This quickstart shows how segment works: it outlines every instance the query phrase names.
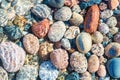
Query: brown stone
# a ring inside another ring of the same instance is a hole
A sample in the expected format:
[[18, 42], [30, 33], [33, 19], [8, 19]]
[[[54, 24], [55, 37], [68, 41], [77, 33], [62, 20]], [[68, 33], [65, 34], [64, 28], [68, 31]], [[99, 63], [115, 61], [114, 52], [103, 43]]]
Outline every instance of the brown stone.
[[69, 7], [74, 7], [72, 6], [77, 5], [78, 1], [79, 0], [65, 0], [65, 3], [64, 4]]
[[110, 9], [114, 9], [117, 8], [118, 4], [119, 6], [119, 1], [117, 0], [108, 0], [109, 6]]

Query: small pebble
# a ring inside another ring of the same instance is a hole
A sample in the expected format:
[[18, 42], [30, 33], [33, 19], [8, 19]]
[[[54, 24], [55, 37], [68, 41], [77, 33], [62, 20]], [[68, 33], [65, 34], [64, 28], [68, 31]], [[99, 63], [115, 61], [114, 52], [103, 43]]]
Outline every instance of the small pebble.
[[110, 28], [110, 32], [113, 36], [114, 35], [119, 31], [119, 28], [117, 27], [114, 27]]
[[72, 53], [70, 57], [70, 64], [73, 70], [74, 70], [79, 73], [84, 73], [87, 69], [88, 65], [87, 64], [87, 60], [85, 56], [83, 55], [85, 54], [80, 53], [76, 51], [77, 52]]
[[67, 30], [64, 35], [65, 38], [70, 39], [74, 39], [80, 32], [80, 31], [79, 27], [75, 26], [70, 26]]
[[120, 43], [120, 33], [119, 31], [116, 35], [115, 33], [114, 40], [114, 41]]
[[80, 78], [79, 74], [77, 72], [73, 72], [69, 74], [68, 74], [65, 79], [66, 80], [79, 80]]
[[3, 80], [8, 80], [8, 74], [0, 65], [0, 79]]
[[103, 2], [102, 1], [99, 5], [100, 10], [102, 10], [102, 11], [106, 9], [107, 9], [107, 4]]
[[66, 71], [62, 72], [60, 72], [57, 79], [55, 80], [65, 80], [65, 78], [68, 74], [68, 72]]
[[71, 45], [69, 40], [66, 38], [62, 38], [61, 43], [62, 47], [66, 49], [67, 50], [71, 49]]
[[103, 12], [101, 12], [100, 16], [101, 18], [106, 19], [112, 16], [113, 15], [113, 11], [108, 9], [104, 10]]
[[66, 50], [62, 49], [58, 48], [60, 49], [57, 49], [53, 50], [53, 51], [50, 55], [51, 62], [52, 62], [54, 66], [55, 64], [55, 67], [61, 70], [66, 69], [68, 65], [68, 54]]
[[91, 74], [87, 71], [83, 73], [82, 74], [80, 78], [80, 80], [92, 80]]
[[118, 4], [119, 6], [119, 1], [117, 0], [108, 0], [108, 4], [110, 9], [112, 10], [116, 8], [117, 8]]
[[73, 7], [75, 5], [77, 5], [78, 1], [79, 0], [65, 0], [64, 4], [66, 5], [64, 6]]
[[99, 60], [97, 56], [95, 55], [91, 55], [89, 59], [88, 60], [88, 71], [91, 73], [96, 73], [94, 72], [98, 71], [99, 67]]
[[100, 65], [98, 70], [97, 73], [100, 77], [105, 77], [106, 75], [106, 69], [104, 65]]
[[107, 60], [104, 56], [100, 56], [99, 59], [100, 64], [103, 64], [107, 62]]
[[33, 54], [34, 55], [38, 52], [39, 48], [39, 41], [37, 37], [32, 34], [28, 33], [30, 34], [25, 35], [23, 39], [23, 44], [25, 49], [29, 54]]
[[111, 28], [111, 27], [115, 27], [117, 24], [117, 19], [115, 17], [111, 17], [107, 20], [106, 24]]
[[109, 28], [107, 24], [103, 23], [100, 23], [98, 28], [99, 32], [104, 33], [102, 34], [107, 34], [109, 32]]
[[53, 24], [51, 26], [49, 30], [48, 35], [49, 40], [53, 42], [57, 42], [60, 41], [64, 34], [66, 30], [66, 28], [65, 24], [61, 21], [58, 21]]
[[63, 7], [59, 9], [54, 13], [54, 19], [62, 21], [67, 21], [71, 18], [72, 14], [72, 12], [70, 8], [68, 7]]
[[77, 13], [81, 12], [81, 9], [79, 5], [74, 5], [71, 10], [73, 11], [71, 12], [76, 12]]

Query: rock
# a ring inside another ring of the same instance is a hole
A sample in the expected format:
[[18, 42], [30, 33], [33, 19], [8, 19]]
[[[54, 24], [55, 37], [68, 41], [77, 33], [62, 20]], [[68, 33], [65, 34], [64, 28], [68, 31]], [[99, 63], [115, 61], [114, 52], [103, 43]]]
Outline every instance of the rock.
[[109, 44], [105, 47], [105, 55], [109, 58], [111, 58], [116, 57], [120, 55], [120, 44], [115, 42], [113, 42]]
[[62, 47], [66, 49], [67, 50], [71, 49], [71, 45], [69, 40], [66, 38], [62, 38], [61, 43]]
[[92, 78], [91, 74], [87, 71], [83, 73], [82, 74], [80, 78], [80, 80], [92, 80]]
[[[32, 65], [24, 65], [17, 74], [16, 76], [16, 80], [36, 80], [38, 75], [38, 71], [37, 67], [35, 67]], [[31, 75], [32, 75], [32, 76], [31, 77]]]
[[41, 21], [32, 25], [32, 32], [39, 38], [44, 38], [47, 34], [49, 30], [50, 22], [48, 19], [45, 19]]
[[92, 53], [98, 56], [102, 56], [104, 53], [104, 48], [102, 44], [98, 43], [99, 44], [93, 44], [91, 50]]
[[116, 35], [115, 33], [114, 40], [114, 41], [120, 43], [120, 33], [119, 31]]
[[64, 35], [65, 38], [70, 39], [74, 39], [76, 36], [77, 38], [77, 36], [80, 32], [80, 31], [79, 27], [75, 26], [70, 26], [67, 30]]
[[66, 80], [79, 80], [80, 77], [78, 73], [74, 72], [73, 72], [69, 74], [68, 74], [65, 79]]
[[108, 2], [109, 8], [113, 10], [113, 9], [117, 8], [118, 4], [119, 6], [119, 1], [117, 0], [108, 0]]
[[65, 78], [68, 74], [68, 72], [66, 71], [62, 72], [60, 72], [56, 80], [65, 80]]
[[13, 20], [14, 19], [16, 15], [15, 10], [11, 7], [7, 9], [7, 16], [8, 20]]
[[110, 28], [110, 32], [113, 36], [114, 35], [119, 31], [119, 28], [117, 27], [114, 27]]
[[107, 68], [108, 72], [109, 73], [111, 77], [116, 78], [120, 78], [120, 68], [119, 70], [120, 62], [120, 58], [112, 58], [114, 59], [110, 59], [107, 64]]
[[105, 77], [106, 75], [106, 69], [104, 65], [100, 65], [98, 70], [97, 73], [100, 77]]
[[68, 54], [66, 50], [62, 49], [58, 48], [60, 49], [57, 49], [53, 50], [53, 51], [50, 55], [51, 62], [52, 62], [54, 66], [55, 64], [55, 67], [61, 70], [66, 69], [68, 65]]
[[73, 7], [75, 5], [77, 5], [78, 1], [79, 0], [65, 0], [64, 4], [66, 5], [64, 6]]
[[0, 66], [0, 79], [3, 80], [8, 80], [8, 75], [6, 71]]
[[99, 59], [100, 64], [103, 64], [107, 62], [107, 60], [104, 56], [100, 56]]
[[104, 33], [102, 34], [107, 34], [109, 32], [109, 28], [107, 24], [103, 23], [100, 23], [98, 28], [99, 32]]
[[106, 24], [110, 27], [115, 27], [117, 24], [117, 19], [115, 17], [111, 17], [107, 20]]
[[43, 4], [37, 4], [32, 8], [31, 12], [35, 15], [40, 18], [48, 18], [51, 12], [51, 10], [47, 5]]
[[49, 61], [43, 61], [45, 62], [41, 63], [39, 71], [39, 76], [41, 80], [49, 80], [47, 79], [52, 80], [56, 80], [56, 79], [58, 76], [59, 72], [53, 64]]
[[102, 43], [103, 41], [103, 35], [98, 31], [97, 31], [91, 35], [92, 39], [93, 42], [97, 44], [98, 43]]
[[71, 10], [73, 10], [71, 11], [77, 13], [81, 12], [81, 9], [79, 5], [74, 5]]
[[102, 10], [102, 11], [106, 9], [107, 9], [107, 4], [103, 2], [101, 2], [99, 6], [100, 10]]
[[84, 30], [89, 33], [93, 33], [97, 30], [99, 19], [100, 14], [99, 11], [99, 7], [96, 5], [92, 5], [88, 10], [86, 16], [85, 17], [84, 26]]
[[115, 16], [117, 20], [117, 27], [120, 28], [120, 15], [117, 15]]
[[90, 34], [85, 32], [80, 33], [77, 37], [76, 40], [77, 49], [81, 52], [84, 53], [87, 53], [89, 50], [90, 52], [90, 50], [92, 46], [92, 40]]
[[87, 69], [88, 65], [87, 64], [87, 60], [85, 56], [83, 55], [85, 54], [82, 54], [76, 51], [77, 52], [72, 53], [70, 57], [70, 64], [73, 70], [74, 70], [78, 73], [84, 73]]
[[108, 9], [104, 10], [102, 13], [101, 11], [100, 18], [106, 19], [112, 16], [113, 15], [113, 11]]
[[89, 59], [88, 60], [88, 71], [92, 73], [96, 73], [94, 72], [98, 71], [99, 67], [99, 60], [97, 56], [95, 55], [91, 55]]
[[50, 51], [51, 53], [54, 49], [53, 48], [53, 44], [46, 41], [46, 42], [41, 43], [39, 48], [39, 52], [38, 53], [41, 59], [44, 60], [48, 60], [49, 58]]
[[19, 70], [23, 65], [24, 64], [25, 56], [26, 55], [24, 50], [20, 47], [14, 43], [12, 42], [2, 42], [0, 45], [0, 50], [1, 54], [0, 52], [0, 58], [3, 64], [3, 67], [9, 72], [15, 72]]
[[37, 37], [30, 33], [26, 35], [25, 35], [23, 39], [23, 44], [26, 51], [31, 54], [34, 55], [38, 52], [39, 48], [39, 41]]
[[79, 14], [75, 12], [74, 11], [70, 20], [70, 23], [75, 26], [79, 26], [82, 22], [83, 24], [83, 20], [84, 20], [82, 15]]
[[72, 12], [70, 8], [68, 7], [63, 7], [59, 9], [54, 13], [54, 19], [62, 21], [67, 21], [71, 18], [72, 14]]
[[64, 34], [66, 30], [66, 28], [65, 24], [61, 21], [58, 21], [53, 24], [51, 26], [48, 33], [48, 38], [51, 40], [49, 41], [56, 42], [60, 41]]

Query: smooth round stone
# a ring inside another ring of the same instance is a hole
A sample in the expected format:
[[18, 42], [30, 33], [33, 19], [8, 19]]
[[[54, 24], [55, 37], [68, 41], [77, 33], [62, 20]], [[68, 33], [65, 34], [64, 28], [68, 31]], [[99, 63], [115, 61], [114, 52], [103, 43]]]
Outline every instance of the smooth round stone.
[[39, 41], [37, 37], [30, 33], [26, 35], [25, 35], [23, 39], [23, 44], [26, 51], [31, 54], [36, 54], [38, 52], [39, 48]]
[[107, 9], [107, 4], [103, 2], [101, 2], [99, 6], [100, 10], [104, 10]]
[[75, 26], [70, 26], [67, 30], [64, 35], [65, 38], [70, 39], [74, 39], [80, 32], [80, 31], [79, 27]]
[[116, 9], [119, 5], [119, 0], [108, 0], [108, 5], [111, 10]]
[[91, 74], [87, 71], [83, 73], [82, 74], [80, 78], [80, 80], [92, 80], [92, 78]]
[[116, 35], [115, 33], [114, 40], [114, 41], [120, 43], [120, 33], [119, 31]]
[[60, 8], [64, 5], [64, 1], [66, 0], [47, 0], [47, 3], [51, 6], [56, 8]]
[[102, 34], [107, 34], [109, 32], [109, 28], [107, 24], [103, 23], [100, 23], [98, 28], [99, 32], [104, 33]]
[[92, 53], [98, 56], [102, 56], [104, 53], [104, 48], [102, 44], [98, 43], [99, 44], [93, 44], [91, 50]]
[[1, 0], [0, 2], [0, 4], [1, 2], [0, 7], [7, 10], [11, 5], [10, 3], [5, 0]]
[[72, 6], [77, 5], [78, 1], [79, 0], [65, 0], [64, 5], [70, 7], [74, 7]]
[[77, 72], [73, 72], [69, 74], [68, 74], [65, 79], [66, 80], [79, 80], [80, 78], [79, 74]]
[[65, 24], [61, 21], [58, 21], [53, 24], [51, 26], [48, 33], [48, 38], [51, 40], [49, 41], [56, 42], [60, 41], [64, 34], [66, 30], [66, 28]]
[[107, 69], [111, 77], [116, 78], [120, 78], [120, 68], [119, 70], [120, 62], [120, 58], [114, 58], [110, 60], [109, 60], [107, 64]]
[[39, 71], [39, 76], [41, 80], [56, 80], [56, 79], [58, 76], [59, 72], [53, 64], [49, 61], [43, 61], [45, 62], [41, 63]]
[[16, 76], [16, 80], [36, 80], [38, 75], [38, 71], [37, 67], [36, 67], [32, 65], [24, 65], [19, 71]]
[[80, 53], [76, 51], [77, 52], [72, 53], [70, 57], [70, 64], [73, 70], [74, 70], [78, 73], [84, 73], [87, 69], [88, 65], [87, 67], [87, 60], [85, 56], [83, 55], [85, 54]]
[[95, 43], [99, 43], [103, 42], [103, 35], [98, 31], [97, 31], [91, 35], [93, 43], [94, 42]]
[[97, 56], [95, 55], [91, 55], [89, 59], [88, 60], [88, 71], [92, 73], [95, 73], [99, 68], [99, 60]]
[[0, 20], [0, 26], [5, 26], [7, 23], [8, 22], [7, 13], [4, 9], [0, 9], [0, 17], [1, 15]]
[[79, 5], [74, 5], [72, 8], [72, 12], [76, 12], [77, 13], [81, 12], [81, 9]]
[[82, 15], [79, 14], [75, 12], [74, 11], [70, 20], [70, 23], [73, 25], [78, 26], [82, 23], [83, 23], [84, 20]]
[[72, 14], [72, 12], [70, 8], [68, 7], [63, 7], [59, 9], [54, 13], [54, 19], [62, 21], [67, 21], [71, 18]]
[[105, 55], [109, 58], [111, 58], [116, 57], [120, 55], [120, 44], [116, 42], [113, 42], [109, 44], [105, 47]]
[[116, 17], [111, 17], [107, 20], [106, 24], [110, 27], [115, 27], [117, 25], [117, 21]]
[[90, 50], [92, 46], [92, 39], [89, 33], [83, 32], [79, 34], [76, 39], [76, 44], [79, 51], [83, 53], [87, 53], [89, 50], [90, 52]]
[[68, 64], [68, 54], [66, 50], [62, 49], [58, 48], [60, 49], [57, 49], [53, 50], [53, 51], [50, 55], [51, 62], [52, 62], [54, 66], [55, 64], [55, 67], [61, 70], [63, 70], [67, 68]]
[[105, 77], [106, 75], [106, 69], [104, 65], [100, 65], [98, 70], [97, 73], [100, 77]]
[[114, 27], [110, 28], [110, 32], [113, 36], [114, 35], [119, 31], [119, 28], [117, 27]]
[[31, 9], [33, 10], [31, 10], [33, 14], [40, 18], [48, 18], [51, 12], [51, 10], [47, 5], [43, 4], [37, 4]]
[[3, 80], [8, 80], [8, 75], [6, 71], [0, 66], [0, 79]]
[[71, 49], [71, 45], [69, 40], [66, 38], [62, 38], [61, 43], [62, 47], [66, 49], [67, 50]]
[[9, 72], [15, 72], [19, 70], [23, 65], [24, 64], [25, 56], [26, 55], [24, 50], [22, 49], [24, 48], [19, 47], [19, 46], [12, 42], [2, 42], [0, 45], [0, 58], [3, 64], [3, 67]]
[[113, 15], [113, 11], [108, 9], [104, 10], [103, 12], [101, 12], [100, 16], [101, 18], [106, 19], [112, 16]]

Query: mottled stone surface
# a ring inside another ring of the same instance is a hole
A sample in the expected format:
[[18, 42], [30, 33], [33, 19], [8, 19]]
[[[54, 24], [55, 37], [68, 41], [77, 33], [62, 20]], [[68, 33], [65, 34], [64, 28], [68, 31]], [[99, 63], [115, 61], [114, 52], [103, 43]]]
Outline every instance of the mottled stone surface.
[[8, 80], [8, 74], [0, 65], [0, 79], [3, 80]]

